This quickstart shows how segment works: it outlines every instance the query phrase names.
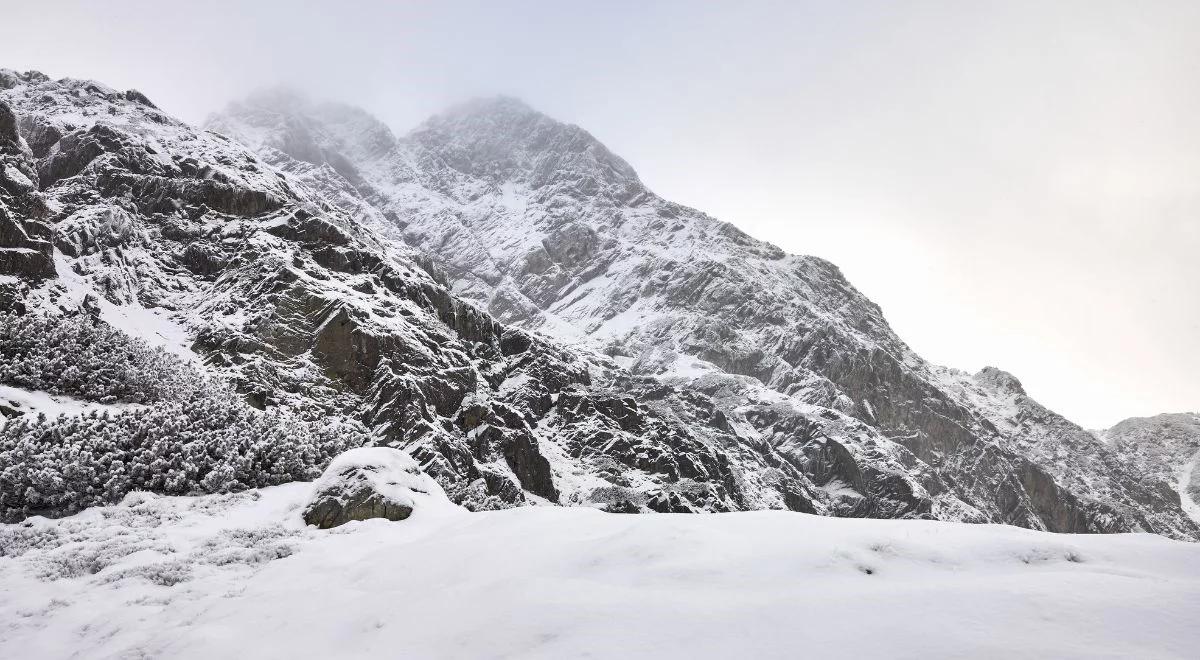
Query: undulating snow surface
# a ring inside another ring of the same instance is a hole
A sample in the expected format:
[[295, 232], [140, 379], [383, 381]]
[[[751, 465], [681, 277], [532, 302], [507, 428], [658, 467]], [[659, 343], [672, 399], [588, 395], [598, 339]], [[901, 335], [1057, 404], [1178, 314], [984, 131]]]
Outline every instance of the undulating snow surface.
[[366, 521], [323, 532], [303, 526], [298, 515], [313, 485], [294, 484], [238, 494], [186, 498], [133, 494], [120, 504], [53, 521], [40, 518], [0, 528], [0, 657], [37, 659], [74, 657], [261, 658], [399, 657], [410, 658], [572, 657], [785, 658], [1194, 658], [1200, 648], [1200, 546], [1151, 535], [1058, 535], [1003, 526], [921, 521], [835, 519], [788, 512], [752, 512], [706, 515], [617, 515], [584, 508], [534, 507], [470, 514], [452, 507], [419, 507], [405, 522]]

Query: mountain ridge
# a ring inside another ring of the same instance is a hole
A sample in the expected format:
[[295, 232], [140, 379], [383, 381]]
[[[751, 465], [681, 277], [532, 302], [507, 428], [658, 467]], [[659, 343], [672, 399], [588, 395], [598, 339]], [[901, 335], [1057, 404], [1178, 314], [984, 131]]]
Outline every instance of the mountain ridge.
[[[1019, 435], [1024, 438], [1010, 444], [1039, 463], [1048, 463], [1062, 449], [1042, 447], [1050, 438], [1086, 455], [1086, 462], [1113, 465], [1112, 456], [1090, 456], [1104, 451], [1087, 432], [1029, 399], [1014, 377], [988, 367], [975, 376], [925, 363], [893, 332], [877, 306], [853, 289], [834, 265], [813, 257], [791, 257], [772, 245], [753, 240], [732, 226], [704, 214], [663, 200], [644, 188], [641, 196], [607, 195], [604, 188], [575, 186], [575, 178], [545, 181], [528, 175], [539, 170], [520, 158], [525, 133], [509, 140], [495, 128], [514, 125], [506, 108], [512, 101], [471, 101], [468, 129], [430, 131], [420, 127], [397, 141], [397, 149], [404, 151], [406, 142], [416, 141], [413, 151], [453, 155], [445, 162], [456, 163], [463, 144], [476, 144], [476, 133], [484, 133], [485, 154], [496, 154], [495, 144], [512, 146], [512, 152], [501, 155], [524, 165], [526, 171], [498, 170], [477, 173], [476, 181], [463, 183], [454, 176], [426, 188], [458, 204], [451, 212], [423, 214], [421, 206], [429, 207], [429, 192], [393, 187], [385, 175], [378, 178], [372, 203], [384, 210], [386, 217], [399, 219], [400, 233], [416, 248], [432, 252], [450, 264], [447, 270], [456, 289], [469, 298], [476, 299], [503, 320], [551, 334], [567, 341], [595, 338], [623, 322], [644, 298], [644, 287], [629, 305], [630, 284], [581, 313], [578, 290], [612, 270], [614, 256], [604, 254], [605, 231], [637, 217], [637, 207], [652, 207], [657, 215], [634, 240], [649, 244], [664, 228], [675, 231], [700, 228], [725, 239], [726, 251], [709, 260], [700, 271], [726, 269], [731, 252], [738, 268], [747, 262], [736, 259], [736, 247], [757, 248], [765, 261], [780, 261], [809, 269], [806, 278], [820, 282], [814, 286], [792, 286], [797, 298], [821, 299], [821, 294], [841, 289], [846, 297], [809, 306], [801, 316], [825, 320], [839, 329], [832, 332], [868, 348], [867, 360], [883, 359], [889, 370], [907, 371], [926, 384], [917, 388], [937, 390], [959, 420], [944, 426], [937, 418], [946, 418], [941, 411], [902, 410], [886, 416], [895, 418], [891, 431], [910, 432], [914, 413], [925, 418], [914, 423], [935, 435], [959, 435], [952, 444], [971, 442], [970, 435]], [[720, 343], [743, 338], [746, 327], [717, 327], [716, 340], [695, 336], [713, 329], [697, 322], [685, 332], [659, 315], [653, 322], [666, 323], [674, 338], [697, 339], [682, 352], [668, 349], [667, 358], [652, 353], [664, 347], [661, 334], [648, 342], [642, 330], [632, 343], [639, 349], [636, 361], [629, 364], [636, 372], [655, 371], [654, 361], [679, 360], [680, 354], [704, 358], [720, 371], [753, 377], [773, 389], [789, 393], [804, 376], [796, 376], [797, 366], [815, 366], [820, 376], [834, 376], [835, 386], [857, 390], [846, 411], [868, 422], [890, 403], [885, 397], [861, 397], [855, 372], [839, 373], [846, 365], [828, 365], [809, 347], [780, 350], [763, 360], [761, 346], [786, 343], [787, 335], [778, 331], [743, 343], [743, 352], [723, 351]], [[935, 462], [946, 448], [935, 437], [933, 443], [910, 443], [918, 456]], [[1041, 473], [1025, 477], [1023, 487], [1036, 487], [1034, 481], [1063, 479], [1083, 485], [1065, 469], [1057, 469], [1052, 477]], [[555, 122], [519, 103], [520, 115], [570, 131], [572, 126]], [[753, 285], [725, 275], [721, 284], [737, 283], [736, 294], [754, 299]], [[489, 184], [501, 190], [488, 209], [478, 209], [481, 192]], [[497, 104], [505, 109], [500, 122], [475, 117]], [[541, 234], [540, 247], [535, 240], [504, 242], [516, 233]], [[543, 268], [568, 272], [553, 272], [550, 283], [528, 271]], [[584, 182], [595, 180], [612, 184], [607, 171], [598, 171]], [[702, 243], [694, 237], [681, 241], [683, 253]], [[640, 277], [662, 270], [657, 262], [651, 268], [633, 269]], [[491, 219], [506, 215], [520, 218], [499, 227]], [[554, 208], [567, 208], [568, 221], [555, 221]], [[1042, 424], [1038, 429], [1019, 430], [1026, 419]], [[452, 217], [462, 226], [447, 230], [444, 220]], [[415, 160], [411, 153], [394, 156], [397, 161]], [[542, 217], [530, 217], [531, 202]], [[487, 263], [490, 272], [479, 272], [478, 263]], [[454, 168], [456, 173], [472, 174], [470, 168]], [[570, 269], [581, 256], [585, 267]], [[436, 116], [421, 126], [441, 124]], [[820, 401], [827, 406], [838, 402], [835, 397]], [[714, 244], [703, 243], [710, 257]], [[778, 309], [776, 300], [761, 306]], [[701, 280], [706, 273], [688, 273]], [[631, 346], [624, 336], [622, 351]], [[656, 219], [673, 220], [671, 227]], [[1029, 472], [1031, 468], [1015, 468], [1015, 472]], [[737, 318], [744, 312], [736, 310], [730, 316]], [[995, 413], [1002, 408], [1010, 415]]]
[[[0, 102], [11, 109], [30, 152], [9, 159], [40, 174], [35, 195], [45, 199], [57, 277], [44, 282], [18, 271], [5, 294], [43, 315], [82, 303], [65, 283], [106, 300], [105, 315], [138, 308], [180, 324], [206, 369], [234, 383], [247, 400], [260, 407], [320, 410], [368, 426], [377, 442], [405, 448], [460, 502], [483, 508], [541, 502], [595, 506], [614, 511], [706, 511], [783, 508], [840, 516], [919, 517], [1006, 523], [1056, 531], [1151, 531], [1191, 539], [1200, 532], [1169, 491], [1147, 484], [1090, 434], [1042, 407], [996, 372], [972, 376], [926, 363], [892, 332], [881, 312], [824, 259], [793, 256], [698, 211], [669, 202], [646, 190], [632, 169], [582, 130], [519, 107], [492, 122], [430, 119], [425, 128], [398, 138], [366, 112], [292, 102], [286, 113], [243, 102], [208, 122], [213, 132], [195, 131], [135, 97], [93, 83], [0, 71]], [[98, 241], [116, 222], [124, 228], [117, 246]], [[520, 134], [512, 139], [494, 126], [510, 126]]]

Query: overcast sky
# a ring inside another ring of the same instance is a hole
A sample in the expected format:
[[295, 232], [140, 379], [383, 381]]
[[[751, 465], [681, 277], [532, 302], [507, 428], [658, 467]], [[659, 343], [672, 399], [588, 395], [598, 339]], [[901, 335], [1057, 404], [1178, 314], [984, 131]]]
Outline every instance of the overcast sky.
[[650, 187], [667, 198], [701, 209], [791, 251], [827, 257], [882, 308], [894, 327], [917, 351], [934, 361], [970, 371], [991, 364], [1015, 373], [1032, 396], [1087, 427], [1105, 427], [1125, 417], [1200, 408], [1200, 2], [754, 2], [386, 4], [265, 2], [243, 3], [6, 2], [0, 27], [0, 65], [140, 89], [164, 109], [193, 123], [257, 86], [284, 83], [367, 108], [402, 133], [430, 114], [471, 96], [509, 93], [560, 119], [582, 125], [633, 165]]

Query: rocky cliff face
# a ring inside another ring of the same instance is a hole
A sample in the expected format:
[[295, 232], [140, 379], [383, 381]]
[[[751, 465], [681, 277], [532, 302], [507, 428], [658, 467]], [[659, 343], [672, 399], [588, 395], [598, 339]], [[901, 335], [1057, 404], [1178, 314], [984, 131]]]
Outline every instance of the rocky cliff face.
[[843, 516], [916, 517], [1002, 522], [1060, 531], [1149, 530], [1183, 538], [1200, 533], [1173, 495], [1093, 436], [1027, 398], [1015, 378], [993, 369], [972, 376], [928, 364], [895, 337], [879, 310], [824, 260], [789, 255], [699, 212], [663, 200], [647, 190], [631, 167], [581, 129], [554, 121], [509, 98], [472, 103], [435, 118], [401, 139], [360, 109], [314, 104], [282, 91], [258, 96], [232, 107], [202, 132], [170, 118], [136, 91], [120, 92], [96, 83], [0, 71], [1, 220], [10, 219], [0, 247], [26, 256], [3, 272], [7, 300], [33, 314], [61, 314], [89, 304], [102, 320], [193, 357], [213, 374], [231, 381], [252, 405], [358, 419], [371, 429], [376, 443], [406, 448], [455, 500], [479, 509], [533, 503], [595, 505], [614, 511], [709, 511], [780, 508]]
[[[87, 307], [105, 322], [201, 360], [207, 370], [233, 382], [252, 405], [359, 419], [373, 430], [376, 442], [406, 448], [460, 502], [479, 509], [537, 502], [595, 505], [621, 511], [689, 511], [784, 507], [823, 512], [853, 512], [810, 477], [809, 454], [821, 457], [826, 436], [846, 433], [888, 445], [867, 427], [835, 411], [773, 413], [778, 420], [793, 414], [795, 432], [778, 448], [742, 431], [712, 394], [637, 376], [608, 356], [558, 343], [503, 323], [448, 290], [446, 274], [435, 260], [375, 230], [389, 219], [361, 199], [362, 190], [329, 164], [304, 163], [273, 152], [260, 157], [225, 137], [191, 128], [162, 113], [140, 94], [113, 90], [96, 83], [5, 72], [0, 97], [19, 127], [20, 165], [37, 176], [25, 192], [44, 214], [21, 211], [21, 223], [43, 222], [50, 273], [22, 271], [10, 278], [27, 313], [56, 315]], [[877, 511], [895, 516], [928, 514], [934, 496], [896, 458], [880, 455], [879, 482], [860, 487], [878, 494]], [[853, 464], [835, 455], [830, 464]]]
[[756, 447], [772, 448], [817, 487], [816, 510], [837, 515], [917, 515], [1003, 522], [1058, 531], [1113, 531], [1142, 529], [1191, 538], [1198, 530], [1172, 497], [1089, 433], [1028, 398], [1015, 378], [993, 368], [971, 375], [928, 364], [895, 336], [877, 306], [850, 285], [835, 266], [817, 258], [792, 255], [695, 210], [663, 200], [645, 188], [632, 168], [582, 129], [553, 120], [510, 98], [483, 100], [462, 105], [397, 138], [360, 110], [277, 94], [246, 101], [211, 119], [210, 125], [292, 169], [319, 167], [340, 174], [384, 220], [378, 230], [426, 252], [444, 267], [451, 288], [503, 321], [612, 358], [635, 379], [678, 386], [710, 396], [737, 435]]
[[1164, 414], [1146, 418], [1130, 418], [1097, 435], [1128, 465], [1138, 474], [1144, 475], [1146, 481], [1162, 491], [1164, 499], [1179, 499], [1182, 508], [1194, 520], [1200, 523], [1200, 481], [1197, 477], [1197, 466], [1200, 462], [1200, 413]]
[[19, 306], [24, 289], [23, 282], [36, 282], [55, 275], [49, 227], [43, 221], [48, 211], [43, 201], [37, 194], [39, 175], [32, 152], [18, 130], [17, 117], [9, 105], [0, 101], [0, 300], [7, 307]]

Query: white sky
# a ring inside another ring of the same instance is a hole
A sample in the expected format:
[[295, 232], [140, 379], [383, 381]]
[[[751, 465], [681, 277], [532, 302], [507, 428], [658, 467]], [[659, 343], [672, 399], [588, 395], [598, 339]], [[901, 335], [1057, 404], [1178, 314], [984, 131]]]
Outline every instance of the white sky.
[[1088, 427], [1103, 427], [1129, 416], [1200, 408], [1200, 2], [772, 2], [435, 3], [319, 3], [13, 2], [3, 0], [0, 27], [0, 66], [99, 80], [117, 88], [138, 88], [167, 111], [194, 122], [258, 86], [284, 83], [367, 108], [402, 133], [426, 116], [467, 97], [497, 93], [514, 94], [554, 117], [582, 125], [633, 165], [648, 185], [665, 197], [702, 209], [793, 252], [819, 255], [838, 263], [853, 283], [881, 305], [898, 333], [930, 360], [970, 370], [991, 364], [1016, 373], [1034, 397]]

